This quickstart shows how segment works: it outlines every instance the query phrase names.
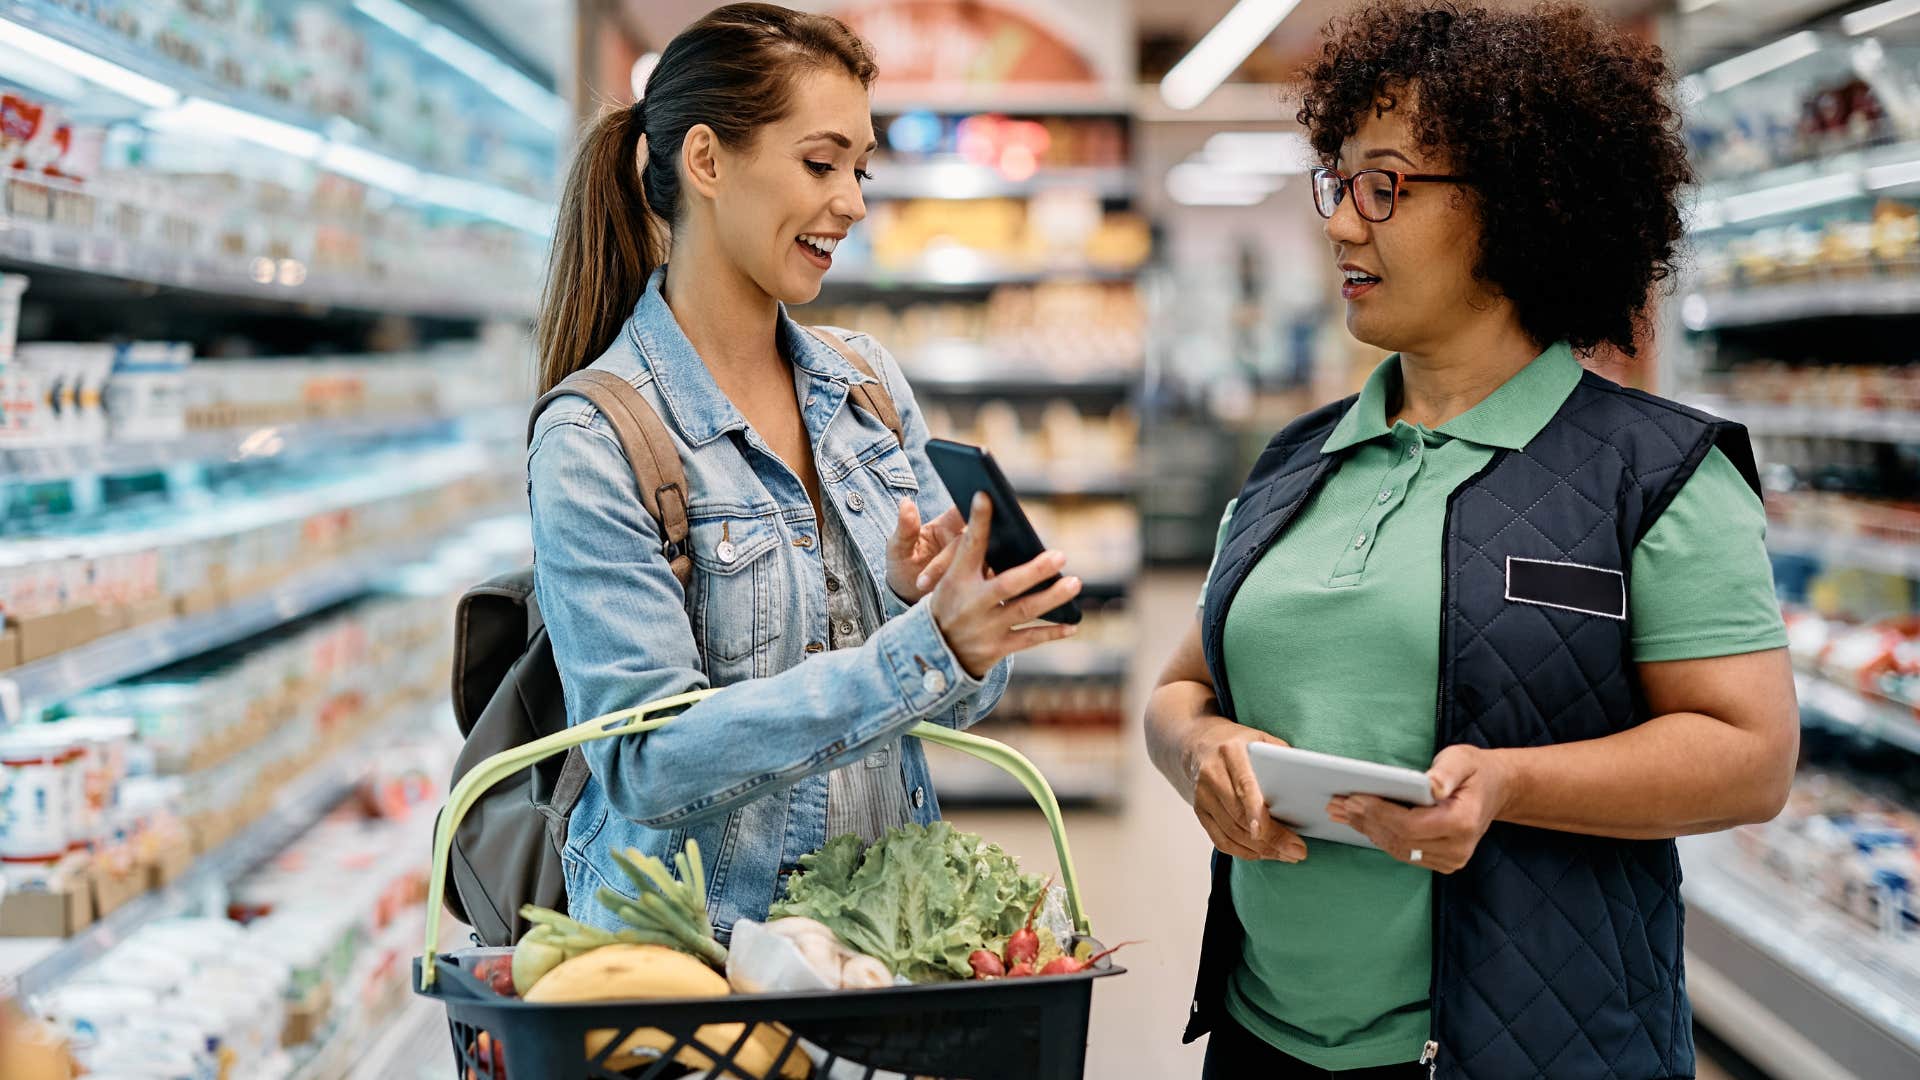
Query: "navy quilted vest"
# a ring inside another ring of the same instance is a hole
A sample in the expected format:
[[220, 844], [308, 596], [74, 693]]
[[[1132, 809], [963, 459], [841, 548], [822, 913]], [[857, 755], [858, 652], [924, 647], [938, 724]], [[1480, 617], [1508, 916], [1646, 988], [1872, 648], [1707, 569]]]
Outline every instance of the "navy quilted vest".
[[[1452, 494], [1446, 515], [1436, 745], [1533, 746], [1602, 737], [1648, 718], [1631, 660], [1630, 619], [1508, 600], [1508, 557], [1630, 572], [1633, 548], [1716, 444], [1759, 491], [1745, 428], [1586, 373], [1548, 425], [1521, 451], [1503, 450]], [[1694, 1075], [1690, 1010], [1684, 988], [1679, 864], [1674, 843], [1596, 838], [1495, 823], [1461, 872], [1436, 878], [1432, 1007], [1439, 1076], [1479, 1080], [1549, 1077], [1553, 1080], [1647, 1080]], [[1304, 415], [1275, 437], [1252, 468], [1221, 551], [1202, 615], [1206, 659], [1225, 716], [1236, 715], [1222, 657], [1225, 620], [1237, 589], [1341, 457], [1319, 450], [1353, 398]], [[1241, 926], [1231, 906], [1227, 858], [1215, 852], [1213, 887], [1188, 1042], [1213, 1028], [1240, 949]]]

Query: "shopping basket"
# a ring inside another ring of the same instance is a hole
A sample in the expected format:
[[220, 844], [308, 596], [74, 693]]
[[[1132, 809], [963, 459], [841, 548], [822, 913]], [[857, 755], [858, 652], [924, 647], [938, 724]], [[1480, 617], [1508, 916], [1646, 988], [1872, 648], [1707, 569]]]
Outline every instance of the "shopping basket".
[[[869, 1080], [891, 1073], [933, 1078], [1062, 1080], [1082, 1076], [1093, 980], [1125, 971], [1105, 959], [1083, 974], [853, 990], [621, 1002], [531, 1003], [496, 994], [472, 974], [474, 963], [499, 949], [436, 954], [446, 869], [455, 828], [483, 791], [523, 768], [587, 742], [650, 731], [671, 721], [672, 714], [718, 691], [706, 690], [680, 695], [601, 717], [488, 758], [457, 782], [436, 825], [425, 947], [413, 966], [416, 992], [444, 1003], [461, 1080], [655, 1080], [689, 1074], [685, 1059], [698, 1063], [691, 1074], [737, 1080], [773, 1080], [805, 1057], [802, 1038], [825, 1054], [813, 1076]], [[1012, 774], [1039, 803], [1052, 833], [1076, 941], [1092, 942], [1056, 798], [1038, 770], [1019, 752], [989, 739], [922, 722], [909, 734], [976, 756]], [[658, 1059], [634, 1065], [614, 1053], [641, 1031], [666, 1044]]]

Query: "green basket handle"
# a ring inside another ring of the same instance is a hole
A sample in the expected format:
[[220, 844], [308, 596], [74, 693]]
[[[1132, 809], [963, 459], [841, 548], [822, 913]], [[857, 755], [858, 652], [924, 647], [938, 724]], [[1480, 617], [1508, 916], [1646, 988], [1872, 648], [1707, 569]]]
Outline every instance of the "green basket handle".
[[[678, 712], [720, 691], [709, 689], [689, 692], [610, 713], [491, 756], [470, 770], [453, 788], [435, 826], [432, 873], [428, 883], [426, 936], [420, 966], [422, 991], [433, 986], [445, 886], [452, 841], [459, 824], [483, 792], [508, 777], [543, 760], [589, 742], [651, 731], [669, 723]], [[970, 754], [1011, 774], [1038, 803], [1050, 827], [1073, 925], [1080, 935], [1091, 934], [1076, 879], [1058, 801], [1042, 774], [1023, 754], [994, 740], [923, 721], [908, 732], [911, 736]]]

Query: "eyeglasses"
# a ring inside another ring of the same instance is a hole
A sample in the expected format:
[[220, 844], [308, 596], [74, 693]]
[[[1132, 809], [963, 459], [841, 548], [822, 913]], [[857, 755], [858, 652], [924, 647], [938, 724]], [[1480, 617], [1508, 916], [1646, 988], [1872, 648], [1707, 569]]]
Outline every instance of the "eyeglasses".
[[1393, 170], [1369, 169], [1346, 176], [1331, 168], [1319, 167], [1310, 170], [1315, 208], [1321, 217], [1330, 219], [1349, 190], [1354, 193], [1356, 210], [1363, 219], [1376, 223], [1388, 221], [1396, 208], [1398, 193], [1402, 184], [1415, 182], [1470, 183], [1468, 176], [1406, 173]]

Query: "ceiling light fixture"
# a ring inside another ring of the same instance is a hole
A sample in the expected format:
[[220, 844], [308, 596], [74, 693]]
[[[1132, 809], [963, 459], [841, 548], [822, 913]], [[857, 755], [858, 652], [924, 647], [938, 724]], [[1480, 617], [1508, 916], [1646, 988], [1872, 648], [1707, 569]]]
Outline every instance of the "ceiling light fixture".
[[1715, 92], [1722, 92], [1732, 87], [1815, 54], [1819, 51], [1819, 36], [1812, 31], [1802, 31], [1762, 47], [1707, 68], [1704, 75], [1708, 87]]
[[1843, 15], [1840, 23], [1842, 30], [1849, 35], [1856, 36], [1868, 33], [1920, 13], [1920, 0], [1888, 0], [1882, 3]]
[[1160, 94], [1166, 105], [1177, 110], [1190, 110], [1202, 104], [1297, 6], [1300, 0], [1241, 0], [1167, 73], [1160, 83]]

